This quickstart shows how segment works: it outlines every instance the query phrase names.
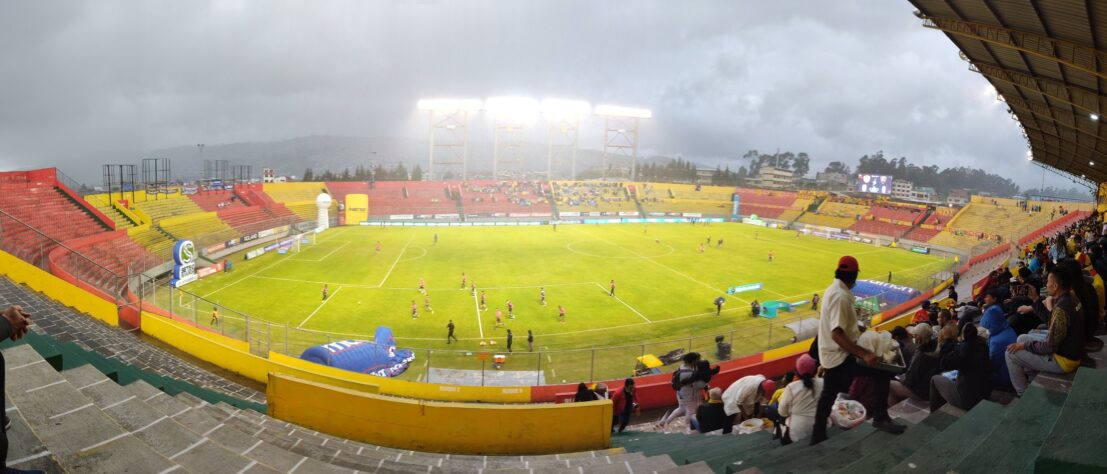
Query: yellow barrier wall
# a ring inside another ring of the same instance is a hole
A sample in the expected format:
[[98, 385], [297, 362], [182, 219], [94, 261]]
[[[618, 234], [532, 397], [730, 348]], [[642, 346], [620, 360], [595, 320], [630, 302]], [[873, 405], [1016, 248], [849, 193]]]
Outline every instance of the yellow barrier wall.
[[270, 416], [323, 432], [359, 441], [402, 449], [463, 454], [541, 454], [583, 451], [607, 448], [610, 442], [612, 404], [609, 400], [581, 403], [530, 405], [501, 405], [431, 402], [362, 393], [272, 373], [267, 384], [267, 402]]
[[369, 207], [367, 194], [348, 194], [345, 198], [345, 221], [346, 225], [357, 225], [361, 222], [367, 220]]
[[112, 202], [111, 206], [131, 220], [132, 220], [135, 225], [139, 225], [149, 223], [149, 218], [148, 215], [144, 221], [140, 216], [139, 218], [139, 211], [137, 211], [137, 207], [133, 210], [129, 209], [117, 202]]
[[775, 349], [768, 350], [762, 353], [762, 361], [768, 361], [773, 360], [792, 355], [807, 352], [813, 342], [813, 339], [808, 339]]
[[212, 363], [259, 382], [266, 383], [270, 372], [287, 374], [317, 382], [367, 393], [381, 393], [390, 395], [441, 401], [510, 403], [531, 403], [530, 387], [481, 387], [412, 382], [368, 375], [332, 368], [271, 352], [268, 359], [250, 353], [248, 343], [220, 335], [160, 316], [143, 312], [142, 329], [144, 333], [202, 360]]
[[[88, 314], [97, 319], [112, 326], [118, 326], [118, 309], [116, 305], [81, 289], [8, 253], [0, 251], [0, 274], [5, 275], [15, 282], [24, 284], [36, 291], [41, 292], [50, 298], [83, 313]], [[31, 314], [32, 321], [35, 315]]]

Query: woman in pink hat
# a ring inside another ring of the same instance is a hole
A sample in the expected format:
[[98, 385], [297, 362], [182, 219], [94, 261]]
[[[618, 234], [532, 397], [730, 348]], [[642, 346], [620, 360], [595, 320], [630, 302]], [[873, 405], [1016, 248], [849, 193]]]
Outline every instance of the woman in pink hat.
[[779, 412], [781, 416], [786, 418], [785, 424], [786, 428], [782, 440], [785, 444], [796, 441], [807, 439], [812, 433], [818, 400], [823, 386], [823, 380], [814, 376], [819, 364], [809, 355], [804, 353], [796, 360], [796, 370], [800, 380], [789, 383], [784, 389], [780, 399]]

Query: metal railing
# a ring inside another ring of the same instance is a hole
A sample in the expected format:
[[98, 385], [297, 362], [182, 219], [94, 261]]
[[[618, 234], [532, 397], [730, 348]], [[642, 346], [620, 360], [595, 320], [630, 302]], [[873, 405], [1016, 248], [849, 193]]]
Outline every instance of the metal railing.
[[[794, 332], [788, 325], [818, 316], [807, 303], [794, 313], [782, 312], [777, 318], [752, 320], [749, 307], [727, 309], [716, 325], [690, 332], [680, 331], [680, 322], [658, 322], [660, 338], [651, 338], [631, 344], [580, 347], [580, 338], [536, 335], [535, 348], [528, 347], [525, 331], [514, 334], [513, 352], [507, 352], [505, 332], [482, 338], [467, 338], [448, 346], [443, 328], [443, 340], [436, 342], [420, 339], [414, 344], [405, 343], [405, 337], [397, 337], [398, 347], [414, 350], [417, 359], [400, 378], [408, 380], [473, 384], [492, 383], [503, 371], [493, 367], [492, 354], [507, 355], [503, 369], [515, 371], [514, 384], [534, 385], [552, 383], [604, 380], [633, 376], [639, 357], [649, 354], [660, 356], [675, 351], [688, 352], [695, 351], [712, 360], [739, 358], [786, 345], [812, 336]], [[341, 340], [372, 340], [371, 334], [355, 335], [297, 328], [285, 322], [275, 322], [240, 311], [182, 288], [171, 288], [166, 280], [144, 279], [140, 293], [144, 302], [156, 305], [175, 317], [223, 335], [247, 342], [252, 353], [266, 358], [269, 351], [297, 358], [309, 347]], [[949, 260], [928, 270], [913, 274], [895, 275], [891, 283], [926, 290], [949, 278], [955, 269], [953, 261]], [[432, 369], [461, 369], [480, 374], [480, 381], [473, 378], [460, 382]], [[717, 342], [718, 337], [731, 348], [728, 354], [721, 354]], [[862, 311], [861, 318], [866, 321], [872, 314]], [[892, 304], [882, 303], [881, 309], [891, 308]], [[219, 319], [211, 318], [217, 310]], [[703, 319], [714, 317], [707, 312]]]

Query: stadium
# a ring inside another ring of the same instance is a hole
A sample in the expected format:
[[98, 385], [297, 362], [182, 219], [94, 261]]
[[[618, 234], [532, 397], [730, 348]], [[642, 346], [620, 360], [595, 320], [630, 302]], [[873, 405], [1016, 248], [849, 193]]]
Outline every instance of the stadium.
[[[222, 160], [205, 160], [198, 180], [176, 171], [196, 164], [157, 158], [102, 166], [103, 184], [90, 189], [53, 167], [0, 171], [0, 293], [10, 336], [4, 342], [7, 468], [53, 472], [762, 472], [1098, 472], [1107, 469], [1095, 432], [1104, 419], [1101, 264], [1107, 175], [1099, 163], [1101, 79], [1106, 77], [1096, 4], [912, 0], [920, 26], [945, 33], [972, 70], [987, 79], [1023, 132], [1029, 160], [1090, 190], [1086, 201], [1043, 196], [999, 196], [967, 188], [937, 200], [932, 189], [901, 193], [902, 175], [857, 173], [822, 187], [773, 164], [740, 184], [718, 184], [720, 170], [695, 170], [685, 179], [654, 179], [638, 148], [655, 116], [645, 108], [511, 97], [427, 99], [411, 104], [424, 137], [420, 176], [296, 180]], [[845, 382], [821, 441], [810, 445], [780, 406], [814, 378], [819, 388]], [[839, 312], [850, 314], [871, 339], [905, 336], [880, 369], [865, 357], [885, 353], [846, 339]], [[578, 131], [584, 122], [603, 123], [602, 162], [578, 161]], [[468, 130], [484, 120], [496, 134], [488, 163], [475, 161]], [[520, 132], [537, 121], [547, 139], [543, 153], [526, 153]], [[1045, 341], [1049, 365], [1032, 365], [1004, 352], [1031, 352]], [[999, 374], [1005, 375], [970, 398], [960, 381]], [[701, 377], [690, 353], [710, 362], [702, 387], [679, 377]], [[955, 356], [982, 349], [983, 373]], [[718, 405], [723, 433], [705, 428], [713, 402]], [[803, 363], [821, 354], [822, 376], [804, 372]], [[829, 345], [851, 361], [831, 366]], [[1041, 318], [1014, 337], [1026, 314]], [[1008, 332], [1012, 338], [993, 355], [986, 352]], [[934, 355], [922, 354], [933, 325]], [[921, 392], [910, 379], [928, 369]], [[848, 300], [827, 288], [840, 282]]]

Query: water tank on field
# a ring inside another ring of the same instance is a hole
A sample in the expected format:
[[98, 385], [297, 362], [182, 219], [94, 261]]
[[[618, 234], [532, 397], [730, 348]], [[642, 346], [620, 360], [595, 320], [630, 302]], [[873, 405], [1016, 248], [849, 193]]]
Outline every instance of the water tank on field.
[[323, 192], [317, 196], [316, 203], [318, 211], [317, 216], [317, 228], [321, 230], [326, 230], [329, 226], [329, 216], [328, 211], [332, 201], [331, 196], [325, 192]]

